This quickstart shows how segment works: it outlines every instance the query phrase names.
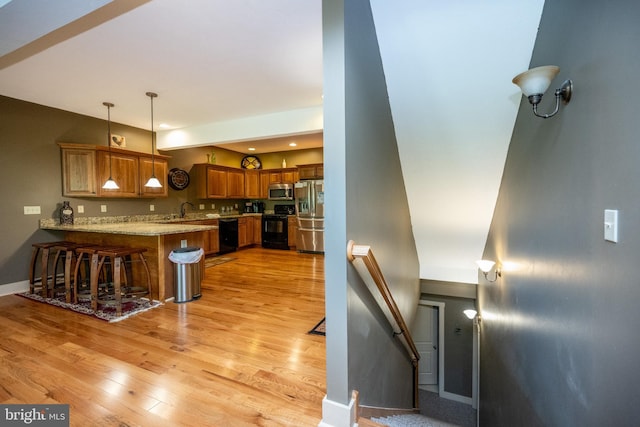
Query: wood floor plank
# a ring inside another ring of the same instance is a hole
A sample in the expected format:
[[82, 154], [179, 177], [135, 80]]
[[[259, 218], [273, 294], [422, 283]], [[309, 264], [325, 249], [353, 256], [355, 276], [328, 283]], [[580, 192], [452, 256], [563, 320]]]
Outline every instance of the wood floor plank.
[[321, 419], [322, 399], [326, 393], [325, 338], [307, 333], [324, 315], [324, 258], [320, 255], [252, 248], [229, 254], [234, 260], [207, 269], [200, 300], [182, 304], [169, 302], [158, 308], [116, 323], [109, 323], [83, 315], [16, 296], [0, 297], [0, 399], [1, 403], [70, 403], [71, 426], [116, 426], [316, 426]]

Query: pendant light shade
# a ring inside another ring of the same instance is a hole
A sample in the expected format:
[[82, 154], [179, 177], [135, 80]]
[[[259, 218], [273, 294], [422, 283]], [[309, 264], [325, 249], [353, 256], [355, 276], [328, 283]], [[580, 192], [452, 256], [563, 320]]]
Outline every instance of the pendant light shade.
[[103, 101], [103, 105], [107, 107], [108, 111], [107, 143], [109, 151], [109, 177], [102, 187], [104, 189], [112, 190], [119, 189], [119, 187], [112, 177], [112, 165], [111, 146], [111, 142], [110, 119], [110, 108], [114, 107], [114, 103], [104, 102]]
[[151, 92], [147, 92], [146, 95], [150, 97], [151, 105], [151, 136], [152, 144], [151, 148], [152, 160], [152, 172], [151, 176], [145, 185], [145, 187], [156, 188], [161, 188], [162, 185], [155, 175], [155, 161], [154, 157], [155, 153], [155, 138], [153, 122], [153, 98], [159, 96], [155, 93]]

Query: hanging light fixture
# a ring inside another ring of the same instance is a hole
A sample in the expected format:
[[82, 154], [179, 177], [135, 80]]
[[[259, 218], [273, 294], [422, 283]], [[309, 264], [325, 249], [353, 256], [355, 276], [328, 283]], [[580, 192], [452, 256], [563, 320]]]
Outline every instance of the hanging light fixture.
[[151, 128], [152, 148], [151, 152], [152, 156], [152, 172], [151, 176], [145, 185], [147, 187], [157, 188], [161, 188], [162, 185], [155, 175], [155, 163], [154, 159], [155, 149], [155, 139], [153, 123], [153, 98], [159, 96], [155, 93], [151, 92], [147, 92], [146, 95], [150, 97], [151, 103]]
[[102, 187], [104, 189], [112, 190], [119, 189], [119, 187], [116, 182], [112, 178], [112, 166], [111, 143], [110, 118], [110, 108], [114, 107], [114, 104], [109, 102], [103, 102], [103, 105], [108, 108], [108, 122], [107, 143], [109, 151], [109, 177]]

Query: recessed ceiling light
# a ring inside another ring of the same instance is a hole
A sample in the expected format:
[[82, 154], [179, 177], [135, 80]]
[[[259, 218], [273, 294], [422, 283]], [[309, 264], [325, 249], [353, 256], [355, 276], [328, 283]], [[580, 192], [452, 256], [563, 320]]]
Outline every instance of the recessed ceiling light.
[[298, 145], [294, 142], [292, 142], [288, 145], [291, 147], [294, 147]]
[[249, 147], [248, 150], [250, 151], [254, 151], [257, 150], [253, 147]]
[[165, 123], [161, 123], [160, 125], [159, 123], [159, 128], [167, 129], [172, 127], [170, 125]]

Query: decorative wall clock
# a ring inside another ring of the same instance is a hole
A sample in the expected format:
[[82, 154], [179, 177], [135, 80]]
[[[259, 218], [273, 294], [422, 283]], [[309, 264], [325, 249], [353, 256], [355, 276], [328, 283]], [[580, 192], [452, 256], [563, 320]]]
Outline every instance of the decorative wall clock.
[[111, 134], [111, 146], [114, 147], [121, 148], [125, 148], [126, 146], [126, 140], [124, 136], [113, 134]]
[[169, 171], [168, 178], [168, 182], [171, 188], [178, 190], [182, 190], [188, 187], [190, 180], [189, 174], [185, 171], [178, 168], [174, 168]]
[[262, 165], [261, 162], [258, 157], [257, 157], [253, 155], [247, 155], [242, 159], [241, 163], [241, 167], [245, 169], [261, 169]]

